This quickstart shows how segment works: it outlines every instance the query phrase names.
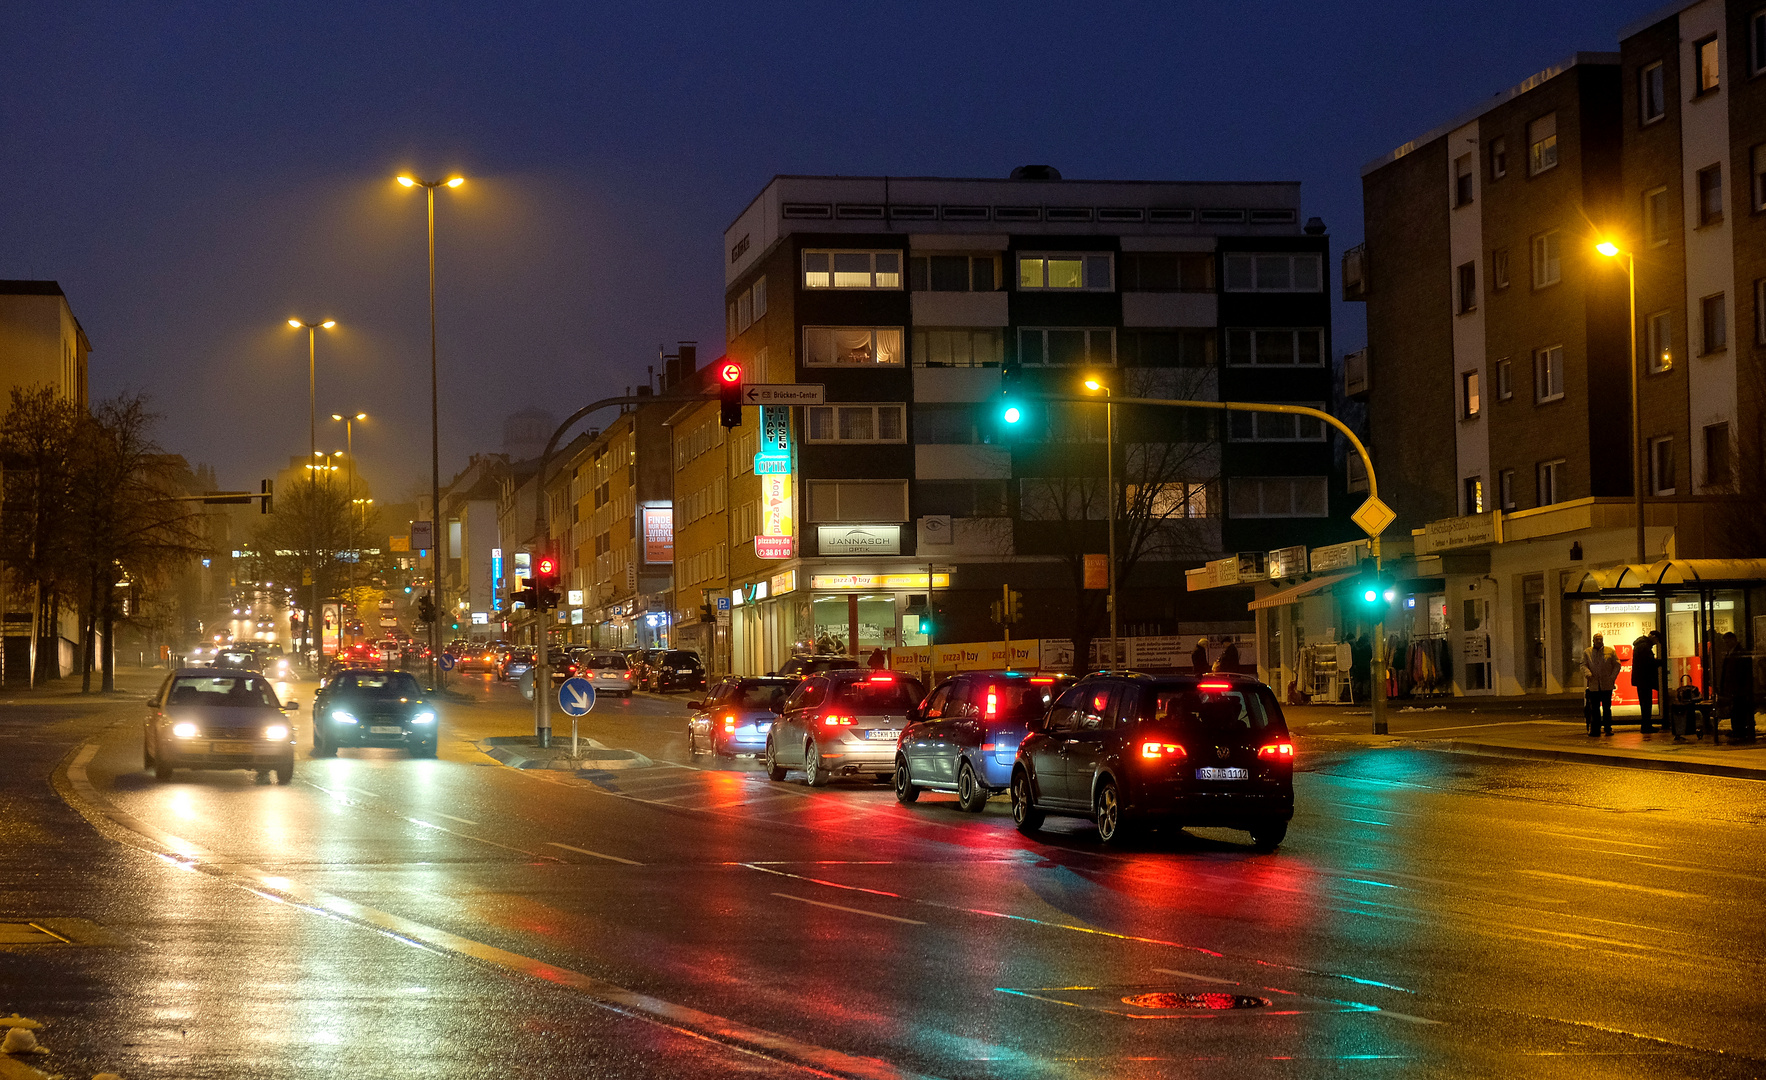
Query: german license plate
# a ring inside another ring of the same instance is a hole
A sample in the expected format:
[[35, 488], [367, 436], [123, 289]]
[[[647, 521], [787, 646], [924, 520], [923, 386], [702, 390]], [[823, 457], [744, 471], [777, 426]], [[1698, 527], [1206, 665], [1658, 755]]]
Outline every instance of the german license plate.
[[1244, 780], [1249, 778], [1248, 769], [1240, 767], [1201, 767], [1196, 770], [1196, 779], [1201, 780]]
[[212, 753], [225, 754], [253, 754], [255, 747], [252, 742], [243, 740], [237, 742], [215, 742], [211, 744]]
[[892, 729], [871, 729], [866, 731], [866, 736], [867, 740], [876, 741], [897, 740], [900, 735], [899, 731]]
[[398, 726], [373, 725], [368, 730], [373, 734], [402, 734], [402, 728]]
[[770, 731], [771, 722], [756, 722], [754, 726], [757, 732], [764, 733]]

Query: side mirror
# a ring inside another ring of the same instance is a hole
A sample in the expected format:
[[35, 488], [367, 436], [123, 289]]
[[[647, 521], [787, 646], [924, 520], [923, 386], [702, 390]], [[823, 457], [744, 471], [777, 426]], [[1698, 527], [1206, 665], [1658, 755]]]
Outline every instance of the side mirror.
[[1030, 733], [1036, 733], [1046, 730], [1046, 716], [1031, 717], [1026, 723], [1026, 730]]
[[697, 710], [704, 708], [704, 702], [701, 700], [690, 700], [686, 702], [687, 707]]
[[299, 702], [291, 699], [283, 703], [281, 707], [283, 711], [293, 711], [299, 709]]

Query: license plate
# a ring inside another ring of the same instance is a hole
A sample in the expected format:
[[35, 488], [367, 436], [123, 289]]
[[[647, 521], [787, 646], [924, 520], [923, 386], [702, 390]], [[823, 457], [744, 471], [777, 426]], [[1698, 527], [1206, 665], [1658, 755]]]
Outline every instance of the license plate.
[[250, 741], [241, 741], [239, 742], [216, 742], [211, 744], [211, 752], [221, 754], [251, 754], [255, 751], [255, 747]]
[[376, 726], [370, 726], [369, 731], [373, 734], [402, 734], [402, 727], [396, 726], [374, 725]]
[[757, 732], [764, 733], [770, 731], [771, 722], [758, 722], [754, 725]]
[[1238, 767], [1201, 767], [1196, 770], [1196, 779], [1201, 780], [1244, 780], [1249, 778], [1249, 769]]
[[896, 740], [900, 738], [900, 732], [893, 729], [870, 729], [865, 732], [867, 740], [875, 741]]

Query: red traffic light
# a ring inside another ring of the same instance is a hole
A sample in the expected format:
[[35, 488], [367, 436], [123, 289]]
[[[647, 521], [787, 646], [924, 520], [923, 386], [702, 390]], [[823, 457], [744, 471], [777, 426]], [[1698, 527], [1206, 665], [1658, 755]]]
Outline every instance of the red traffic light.
[[725, 384], [737, 384], [742, 381], [743, 371], [742, 367], [739, 363], [731, 362], [726, 362], [718, 368], [718, 378]]
[[536, 567], [537, 573], [543, 575], [551, 575], [555, 573], [557, 569], [556, 560], [548, 555], [537, 560]]

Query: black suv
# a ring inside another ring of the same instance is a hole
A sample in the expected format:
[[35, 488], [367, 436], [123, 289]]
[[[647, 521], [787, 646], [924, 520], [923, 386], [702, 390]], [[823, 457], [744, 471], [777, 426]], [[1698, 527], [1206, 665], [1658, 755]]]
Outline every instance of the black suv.
[[1035, 833], [1048, 813], [1092, 818], [1104, 843], [1118, 843], [1140, 825], [1155, 821], [1178, 826], [1228, 827], [1248, 830], [1259, 849], [1272, 850], [1281, 843], [1293, 814], [1293, 746], [1277, 701], [1267, 686], [1250, 677], [1222, 674], [1195, 676], [1152, 676], [1135, 673], [1102, 673], [1088, 676], [1063, 692], [1018, 748], [1009, 787], [1014, 819], [1020, 831]]
[[823, 674], [833, 671], [858, 669], [863, 666], [855, 659], [843, 656], [815, 654], [793, 656], [771, 674], [799, 679], [804, 679], [817, 674]]
[[646, 659], [645, 676], [648, 689], [658, 692], [665, 692], [677, 689], [697, 690], [706, 688], [706, 671], [702, 661], [696, 653], [688, 650], [668, 650]]

